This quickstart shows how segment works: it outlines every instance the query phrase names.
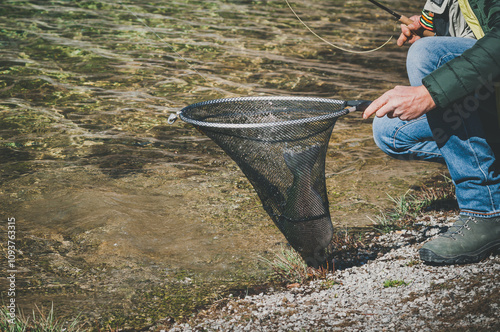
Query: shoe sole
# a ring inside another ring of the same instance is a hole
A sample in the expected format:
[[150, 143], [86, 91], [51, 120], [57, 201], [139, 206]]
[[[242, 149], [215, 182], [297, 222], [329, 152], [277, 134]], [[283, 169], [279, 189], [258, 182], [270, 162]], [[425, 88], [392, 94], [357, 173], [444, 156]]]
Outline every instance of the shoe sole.
[[474, 252], [469, 253], [450, 257], [446, 257], [438, 255], [432, 251], [428, 249], [423, 248], [419, 250], [420, 257], [423, 262], [430, 264], [440, 265], [463, 264], [475, 263], [484, 259], [494, 252], [499, 251], [500, 247], [500, 240], [492, 243]]

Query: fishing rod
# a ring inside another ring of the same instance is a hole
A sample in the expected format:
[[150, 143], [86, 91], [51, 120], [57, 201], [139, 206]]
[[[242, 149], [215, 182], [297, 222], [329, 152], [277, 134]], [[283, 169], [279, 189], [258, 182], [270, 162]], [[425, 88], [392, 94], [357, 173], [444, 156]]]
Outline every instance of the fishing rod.
[[[393, 16], [400, 22], [406, 25], [409, 25], [415, 22], [411, 20], [411, 19], [390, 9], [382, 4], [374, 0], [367, 0], [369, 1], [378, 7], [382, 9], [387, 12]], [[433, 35], [435, 34], [430, 31], [426, 30], [424, 30], [422, 34], [424, 36], [435, 36]]]

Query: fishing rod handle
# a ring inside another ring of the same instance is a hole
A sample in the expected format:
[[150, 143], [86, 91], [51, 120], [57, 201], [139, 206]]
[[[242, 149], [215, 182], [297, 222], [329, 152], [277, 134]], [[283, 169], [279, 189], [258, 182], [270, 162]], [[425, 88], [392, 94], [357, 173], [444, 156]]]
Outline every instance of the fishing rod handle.
[[[401, 17], [399, 19], [400, 22], [406, 25], [409, 25], [415, 22], [411, 20], [411, 19], [403, 15], [401, 15]], [[435, 35], [433, 32], [424, 29], [422, 33], [422, 36], [427, 37], [431, 37]]]

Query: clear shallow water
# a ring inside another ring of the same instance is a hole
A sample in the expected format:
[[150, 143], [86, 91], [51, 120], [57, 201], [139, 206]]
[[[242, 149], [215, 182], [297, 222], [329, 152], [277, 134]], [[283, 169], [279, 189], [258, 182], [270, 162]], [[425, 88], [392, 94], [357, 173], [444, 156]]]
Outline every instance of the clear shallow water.
[[[214, 98], [256, 95], [293, 95], [351, 99], [372, 99], [397, 84], [407, 84], [404, 62], [406, 51], [391, 43], [379, 51], [361, 55], [334, 50], [305, 30], [282, 1], [216, 1], [3, 1], [0, 5], [0, 205], [3, 222], [13, 216], [18, 221], [19, 263], [23, 271], [19, 276], [18, 305], [29, 310], [34, 304], [53, 305], [64, 315], [82, 317], [129, 326], [141, 326], [164, 317], [184, 315], [230, 289], [259, 284], [267, 271], [256, 258], [274, 250], [283, 238], [263, 211], [251, 187], [236, 166], [211, 141], [180, 121], [172, 126], [167, 124], [168, 115], [190, 104]], [[333, 132], [327, 159], [327, 182], [335, 227], [369, 225], [368, 217], [389, 206], [386, 194], [399, 195], [411, 186], [443, 169], [437, 166], [393, 161], [381, 154], [372, 142], [370, 121], [361, 121], [359, 113], [340, 118]], [[297, 12], [321, 37], [345, 47], [377, 47], [398, 29], [389, 16], [364, 1], [320, 1], [292, 1]], [[409, 15], [420, 10], [411, 2], [385, 1], [396, 10]]]

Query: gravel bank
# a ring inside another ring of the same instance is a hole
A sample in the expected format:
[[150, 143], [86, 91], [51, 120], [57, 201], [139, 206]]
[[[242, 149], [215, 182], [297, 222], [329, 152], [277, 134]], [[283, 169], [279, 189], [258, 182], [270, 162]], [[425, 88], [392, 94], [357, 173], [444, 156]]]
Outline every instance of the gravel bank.
[[433, 218], [422, 224], [420, 231], [402, 231], [379, 236], [372, 245], [381, 245], [393, 247], [388, 252], [357, 266], [337, 271], [329, 275], [326, 280], [319, 280], [284, 291], [276, 291], [238, 299], [228, 299], [199, 314], [187, 323], [174, 325], [169, 331], [360, 331], [500, 331], [500, 293], [498, 284], [500, 271], [500, 256], [492, 256], [480, 263], [460, 266], [428, 266], [419, 261], [418, 250], [423, 242], [443, 231], [453, 220], [442, 220], [438, 222]]

